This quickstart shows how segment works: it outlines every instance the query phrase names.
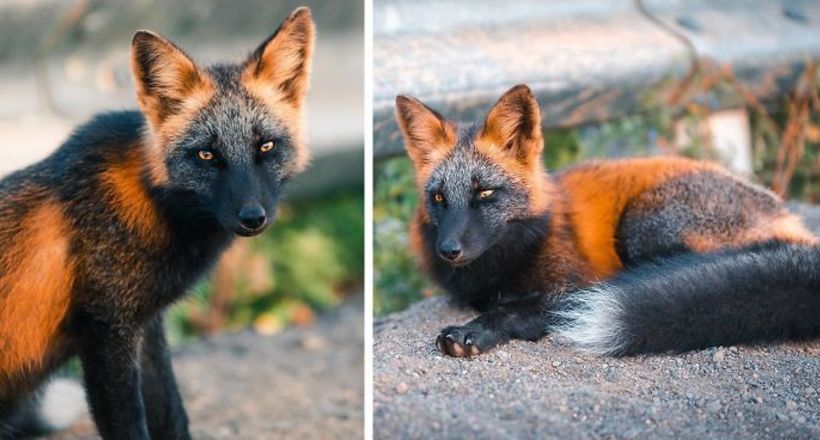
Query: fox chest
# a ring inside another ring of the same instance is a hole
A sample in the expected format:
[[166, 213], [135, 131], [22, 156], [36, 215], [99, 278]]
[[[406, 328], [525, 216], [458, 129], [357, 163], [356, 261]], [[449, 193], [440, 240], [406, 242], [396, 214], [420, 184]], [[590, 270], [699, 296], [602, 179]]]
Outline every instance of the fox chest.
[[123, 243], [106, 247], [99, 245], [84, 252], [78, 268], [80, 274], [76, 288], [81, 305], [90, 305], [95, 309], [105, 309], [116, 315], [141, 316], [147, 318], [184, 295], [190, 287], [207, 273], [230, 242], [228, 236], [212, 236], [194, 240], [172, 240], [161, 246], [148, 246], [138, 243]]

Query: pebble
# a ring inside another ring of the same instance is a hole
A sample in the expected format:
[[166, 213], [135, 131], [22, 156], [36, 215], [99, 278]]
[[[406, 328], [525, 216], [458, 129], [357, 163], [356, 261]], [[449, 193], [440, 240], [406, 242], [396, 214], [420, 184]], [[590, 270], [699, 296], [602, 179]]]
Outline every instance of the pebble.
[[318, 351], [322, 349], [327, 345], [325, 340], [322, 337], [315, 334], [309, 334], [304, 337], [301, 341], [301, 345], [305, 350], [310, 351]]
[[409, 389], [409, 386], [404, 382], [400, 382], [396, 387], [396, 393], [401, 395], [406, 394]]
[[786, 408], [790, 410], [793, 410], [797, 408], [797, 406], [796, 402], [789, 400], [786, 403]]
[[713, 356], [713, 361], [716, 363], [722, 363], [725, 359], [725, 350], [721, 348], [716, 351]]
[[713, 401], [709, 403], [705, 406], [706, 410], [711, 413], [716, 413], [720, 411], [722, 407], [721, 403], [718, 401]]

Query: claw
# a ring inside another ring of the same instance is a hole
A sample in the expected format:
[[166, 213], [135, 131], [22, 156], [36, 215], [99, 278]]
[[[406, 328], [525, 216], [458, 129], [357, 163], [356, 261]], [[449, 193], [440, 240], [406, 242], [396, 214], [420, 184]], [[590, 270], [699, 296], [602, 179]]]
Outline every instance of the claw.
[[439, 335], [436, 340], [436, 345], [439, 351], [443, 354], [448, 354], [446, 348], [445, 343], [443, 337]]

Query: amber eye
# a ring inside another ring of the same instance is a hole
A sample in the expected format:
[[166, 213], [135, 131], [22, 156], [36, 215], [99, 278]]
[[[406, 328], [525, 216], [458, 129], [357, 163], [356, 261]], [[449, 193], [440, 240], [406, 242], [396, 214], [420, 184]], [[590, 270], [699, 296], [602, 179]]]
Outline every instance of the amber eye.
[[268, 141], [264, 143], [259, 147], [259, 148], [262, 153], [266, 153], [270, 151], [274, 148], [275, 145], [273, 141]]
[[479, 198], [482, 199], [486, 199], [493, 195], [494, 191], [494, 190], [489, 189], [487, 190], [483, 190], [479, 192]]
[[214, 155], [211, 151], [205, 150], [201, 150], [198, 152], [198, 156], [201, 160], [208, 161], [213, 160], [215, 156]]
[[442, 203], [444, 202], [444, 198], [443, 194], [439, 193], [435, 193], [433, 196], [433, 200], [437, 203]]

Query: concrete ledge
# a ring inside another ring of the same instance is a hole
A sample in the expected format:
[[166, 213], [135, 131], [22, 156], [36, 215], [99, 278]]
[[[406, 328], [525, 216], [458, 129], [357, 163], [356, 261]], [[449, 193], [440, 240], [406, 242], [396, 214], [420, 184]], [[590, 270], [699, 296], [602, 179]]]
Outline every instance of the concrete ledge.
[[[541, 104], [545, 127], [570, 126], [608, 119], [640, 110], [660, 94], [662, 86], [683, 80], [695, 60], [701, 57], [735, 65], [738, 78], [763, 100], [775, 97], [789, 90], [807, 62], [820, 56], [820, 38], [816, 31], [820, 17], [820, 2], [808, 0], [793, 2], [751, 2], [732, 0], [723, 2], [652, 0], [643, 13], [633, 1], [557, 0], [546, 2], [527, 0], [510, 5], [486, 0], [468, 2], [385, 0], [375, 4], [374, 93], [375, 156], [401, 154], [401, 142], [393, 116], [395, 95], [404, 93], [414, 95], [451, 116], [467, 120], [479, 118], [504, 90], [518, 83], [529, 83]], [[804, 12], [807, 21], [795, 20], [783, 12], [786, 7]], [[679, 23], [700, 25], [697, 32], [690, 31]]]

